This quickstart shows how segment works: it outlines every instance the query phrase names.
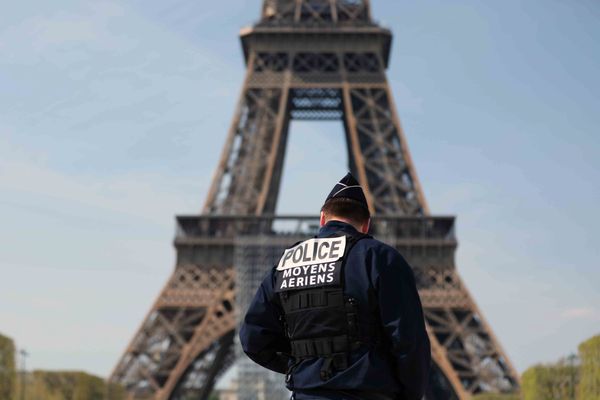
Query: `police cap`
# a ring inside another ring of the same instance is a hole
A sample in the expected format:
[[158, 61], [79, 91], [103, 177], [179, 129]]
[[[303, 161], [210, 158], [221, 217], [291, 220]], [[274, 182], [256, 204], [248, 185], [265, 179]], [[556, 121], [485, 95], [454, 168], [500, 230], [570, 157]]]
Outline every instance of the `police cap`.
[[346, 198], [351, 199], [356, 201], [365, 208], [368, 209], [368, 204], [366, 198], [362, 189], [355, 177], [350, 173], [349, 173], [341, 179], [333, 188], [327, 197], [325, 203], [330, 200], [336, 198]]

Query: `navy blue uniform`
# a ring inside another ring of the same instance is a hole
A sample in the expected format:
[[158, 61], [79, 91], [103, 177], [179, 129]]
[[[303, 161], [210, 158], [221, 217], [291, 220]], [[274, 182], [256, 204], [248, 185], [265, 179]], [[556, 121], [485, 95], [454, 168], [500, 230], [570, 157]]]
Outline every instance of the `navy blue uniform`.
[[[359, 318], [366, 324], [373, 320], [373, 313], [382, 326], [382, 338], [381, 345], [374, 347], [363, 346], [351, 353], [348, 369], [336, 372], [329, 380], [321, 380], [320, 371], [323, 360], [317, 357], [296, 362], [285, 354], [290, 354], [290, 345], [284, 331], [281, 306], [278, 295], [274, 292], [275, 268], [268, 273], [258, 290], [248, 310], [240, 330], [240, 338], [243, 349], [250, 358], [264, 367], [280, 373], [289, 373], [287, 387], [296, 393], [296, 399], [343, 399], [362, 398], [359, 391], [384, 393], [397, 400], [421, 400], [425, 390], [430, 364], [430, 345], [425, 328], [421, 305], [411, 268], [401, 255], [393, 248], [373, 238], [365, 238], [357, 242], [348, 253], [344, 273], [344, 292], [358, 301]], [[358, 233], [352, 225], [338, 221], [330, 221], [318, 232], [318, 237], [327, 237], [338, 232], [353, 234]]]

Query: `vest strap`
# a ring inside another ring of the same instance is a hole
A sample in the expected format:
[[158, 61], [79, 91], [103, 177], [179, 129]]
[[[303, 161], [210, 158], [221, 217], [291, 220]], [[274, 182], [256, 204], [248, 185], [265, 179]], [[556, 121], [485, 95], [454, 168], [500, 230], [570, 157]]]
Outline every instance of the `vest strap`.
[[335, 307], [344, 305], [343, 292], [338, 288], [326, 288], [305, 289], [294, 292], [285, 292], [285, 301], [281, 303], [287, 313], [289, 313], [305, 309], [309, 309], [323, 307]]
[[299, 360], [310, 358], [319, 357], [323, 358], [323, 363], [320, 372], [320, 378], [325, 381], [331, 378], [334, 370], [340, 371], [348, 368], [348, 350], [349, 340], [345, 334], [340, 336], [316, 338], [312, 339], [295, 340], [291, 341], [292, 355]]
[[292, 356], [299, 358], [327, 357], [337, 353], [344, 353], [349, 350], [348, 347], [349, 340], [347, 335], [342, 335], [338, 336], [326, 337], [296, 340], [292, 340], [291, 342]]

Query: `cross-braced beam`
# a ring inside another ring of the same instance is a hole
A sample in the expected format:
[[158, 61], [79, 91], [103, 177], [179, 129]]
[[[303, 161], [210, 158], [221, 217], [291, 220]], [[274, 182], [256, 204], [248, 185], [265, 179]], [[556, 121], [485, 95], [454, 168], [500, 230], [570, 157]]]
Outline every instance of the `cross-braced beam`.
[[354, 25], [371, 23], [370, 13], [369, 0], [265, 0], [263, 5], [262, 18], [261, 23], [271, 25], [288, 25], [292, 24], [311, 25], [341, 24]]

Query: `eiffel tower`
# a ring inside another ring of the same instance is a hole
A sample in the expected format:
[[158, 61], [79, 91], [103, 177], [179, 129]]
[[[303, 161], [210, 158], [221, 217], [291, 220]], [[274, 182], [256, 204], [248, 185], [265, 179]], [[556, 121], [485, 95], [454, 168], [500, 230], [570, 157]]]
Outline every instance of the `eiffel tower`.
[[[132, 399], [207, 399], [216, 380], [236, 359], [233, 342], [236, 327], [235, 296], [250, 289], [240, 266], [249, 263], [271, 265], [280, 250], [314, 232], [319, 217], [275, 216], [290, 120], [340, 120], [344, 125], [350, 171], [357, 177], [365, 191], [373, 215], [372, 230], [375, 236], [399, 249], [412, 265], [423, 304], [434, 362], [427, 399], [466, 399], [479, 392], [511, 392], [518, 389], [520, 379], [456, 271], [454, 258], [457, 242], [454, 233], [454, 218], [431, 216], [411, 159], [386, 77], [392, 33], [372, 21], [369, 0], [263, 0], [261, 21], [240, 33], [246, 65], [246, 74], [243, 88], [217, 169], [201, 216], [177, 216], [177, 232], [174, 243], [178, 254], [174, 272], [157, 298], [114, 370], [110, 379], [123, 385]], [[277, 228], [282, 222], [296, 226], [292, 232]]]

